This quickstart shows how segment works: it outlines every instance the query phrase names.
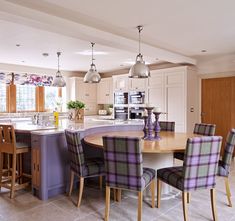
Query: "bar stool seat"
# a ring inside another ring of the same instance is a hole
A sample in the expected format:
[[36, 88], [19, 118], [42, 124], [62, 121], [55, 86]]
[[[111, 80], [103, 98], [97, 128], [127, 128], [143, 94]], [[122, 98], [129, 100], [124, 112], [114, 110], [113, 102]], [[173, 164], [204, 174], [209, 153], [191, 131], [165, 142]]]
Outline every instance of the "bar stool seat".
[[[2, 186], [3, 187], [9, 189], [10, 189], [10, 198], [14, 198], [15, 190], [19, 190], [24, 188], [28, 186], [30, 183], [31, 176], [32, 175], [23, 173], [23, 157], [22, 155], [31, 151], [31, 149], [28, 144], [19, 142], [16, 142], [16, 138], [14, 128], [12, 125], [0, 125], [0, 190]], [[7, 157], [7, 160], [8, 168], [6, 169], [3, 168], [3, 161], [4, 153]], [[28, 182], [23, 182], [23, 177], [27, 178]], [[7, 173], [7, 176], [4, 177], [2, 176]]]

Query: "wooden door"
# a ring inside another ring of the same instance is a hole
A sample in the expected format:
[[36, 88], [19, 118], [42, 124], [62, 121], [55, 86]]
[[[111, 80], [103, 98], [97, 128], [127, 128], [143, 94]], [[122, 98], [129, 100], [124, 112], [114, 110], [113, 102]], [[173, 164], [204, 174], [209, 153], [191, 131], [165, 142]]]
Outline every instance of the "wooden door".
[[[234, 100], [235, 98], [234, 87], [235, 77], [228, 77], [224, 78], [202, 79], [202, 108], [201, 119], [203, 123], [211, 123], [216, 125], [216, 135], [220, 135], [223, 136], [223, 147], [228, 133], [231, 128], [235, 126], [234, 123], [235, 110], [234, 106], [235, 102]], [[222, 154], [224, 148], [222, 147]]]

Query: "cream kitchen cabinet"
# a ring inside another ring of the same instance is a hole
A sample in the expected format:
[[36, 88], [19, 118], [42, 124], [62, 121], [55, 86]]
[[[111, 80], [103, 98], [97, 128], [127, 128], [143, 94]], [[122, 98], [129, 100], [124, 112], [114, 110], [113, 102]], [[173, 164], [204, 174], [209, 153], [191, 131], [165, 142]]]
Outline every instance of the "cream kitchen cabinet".
[[76, 95], [78, 99], [84, 102], [92, 102], [96, 103], [97, 97], [97, 86], [96, 84], [86, 83], [83, 82], [83, 78], [82, 80], [78, 79], [80, 80], [76, 80], [76, 87], [77, 85]]
[[114, 76], [113, 79], [113, 83], [114, 89], [115, 91], [128, 92], [129, 87], [128, 83], [129, 85], [129, 83], [128, 79], [129, 81], [128, 75], [121, 75], [117, 76]]
[[[149, 78], [148, 97], [148, 103], [154, 106], [154, 107], [158, 107], [162, 110], [161, 111], [165, 113], [166, 111], [165, 91], [164, 82], [164, 75], [161, 73], [156, 74], [156, 73], [150, 78]], [[161, 114], [159, 119], [162, 121], [166, 120], [166, 114]]]
[[146, 91], [148, 84], [148, 79], [146, 78], [139, 78], [141, 79], [133, 78], [129, 78], [129, 90], [134, 91]]
[[73, 77], [74, 78], [70, 78], [69, 84], [70, 90], [70, 96], [69, 96], [71, 100], [79, 100], [85, 103], [86, 104], [85, 111], [85, 115], [90, 115], [97, 114], [97, 84], [84, 83], [83, 80], [83, 78]]
[[149, 78], [148, 91], [149, 97], [148, 102], [154, 106], [161, 108], [162, 112], [166, 112], [160, 116], [160, 120], [175, 121], [175, 130], [178, 132], [192, 132], [195, 123], [199, 121], [199, 80], [196, 71], [188, 67], [184, 66], [185, 67], [180, 67], [164, 69], [159, 70], [151, 71], [151, 77]]
[[113, 79], [111, 78], [103, 78], [97, 86], [97, 104], [113, 104]]

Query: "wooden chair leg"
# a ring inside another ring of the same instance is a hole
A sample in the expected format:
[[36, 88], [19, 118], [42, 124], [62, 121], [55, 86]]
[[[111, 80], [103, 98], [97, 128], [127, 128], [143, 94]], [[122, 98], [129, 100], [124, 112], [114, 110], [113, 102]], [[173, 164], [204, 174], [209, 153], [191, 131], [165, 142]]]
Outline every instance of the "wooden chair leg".
[[189, 204], [191, 199], [191, 195], [188, 191], [187, 193], [187, 203]]
[[1, 189], [2, 180], [3, 172], [3, 153], [0, 152], [0, 191]]
[[217, 216], [216, 201], [215, 189], [211, 189], [210, 191], [211, 199], [212, 212], [213, 216], [213, 220], [216, 221], [218, 220]]
[[229, 207], [232, 207], [232, 204], [230, 196], [231, 197], [230, 187], [228, 177], [223, 178], [225, 179], [226, 194], [227, 195], [228, 203]]
[[68, 196], [70, 197], [72, 193], [73, 186], [74, 180], [74, 173], [71, 169], [70, 172], [70, 184]]
[[84, 177], [80, 177], [80, 181], [79, 194], [77, 205], [77, 207], [80, 207], [82, 197], [84, 185]]
[[121, 202], [121, 189], [117, 189], [116, 191], [117, 195], [117, 202]]
[[[105, 215], [105, 221], [108, 221], [109, 219], [110, 204], [110, 187], [108, 186], [106, 186], [106, 200]], [[115, 194], [113, 195], [116, 195], [116, 189], [114, 189]]]
[[10, 198], [12, 199], [14, 198], [15, 186], [16, 171], [16, 159], [17, 161], [16, 156], [16, 154], [13, 154], [12, 165], [12, 174], [11, 187]]
[[157, 179], [157, 208], [160, 208], [161, 194], [161, 180], [159, 179]]
[[137, 220], [140, 221], [142, 220], [142, 211], [143, 197], [143, 193], [144, 192], [140, 191], [138, 193], [138, 216]]
[[20, 180], [19, 181], [21, 185], [23, 182], [23, 154], [19, 154], [19, 172]]
[[155, 208], [155, 179], [153, 179], [151, 183], [151, 188], [152, 202], [152, 208]]
[[114, 197], [113, 196], [115, 203], [117, 200], [117, 189], [113, 189], [113, 195]]
[[99, 176], [99, 184], [100, 190], [102, 190], [103, 182], [103, 177], [101, 176]]
[[188, 216], [187, 201], [187, 192], [182, 192], [182, 199], [183, 209], [184, 221], [188, 221]]

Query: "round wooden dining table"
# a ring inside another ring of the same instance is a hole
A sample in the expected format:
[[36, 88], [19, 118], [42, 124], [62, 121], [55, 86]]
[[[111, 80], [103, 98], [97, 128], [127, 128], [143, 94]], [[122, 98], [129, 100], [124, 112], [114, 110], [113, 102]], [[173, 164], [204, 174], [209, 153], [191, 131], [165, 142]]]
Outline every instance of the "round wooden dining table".
[[[188, 138], [199, 136], [201, 135], [190, 133], [181, 133], [165, 131], [161, 131], [160, 134], [161, 140], [145, 140], [141, 139], [141, 144], [143, 156], [143, 166], [153, 168], [157, 170], [161, 168], [174, 166], [173, 153], [179, 151], [184, 151], [186, 147], [186, 143]], [[112, 132], [108, 132], [98, 133], [90, 135], [85, 136], [84, 139], [85, 143], [98, 148], [103, 148], [103, 143], [102, 138], [104, 135], [109, 136], [116, 136], [137, 137], [142, 138], [144, 134], [142, 131], [116, 131]], [[163, 199], [168, 199], [173, 197], [176, 195], [173, 189], [167, 185], [162, 186]]]
[[[141, 139], [142, 154], [143, 153], [171, 153], [185, 150], [187, 139], [191, 137], [200, 136], [195, 134], [189, 133], [180, 133], [165, 131], [161, 131], [160, 134], [161, 139], [159, 140], [145, 140]], [[84, 137], [84, 141], [89, 144], [93, 146], [103, 148], [103, 143], [102, 138], [104, 135], [107, 136], [120, 136], [133, 137], [137, 137], [142, 138], [144, 134], [143, 133], [142, 131], [117, 131], [113, 132], [108, 132], [98, 133], [90, 135]]]

